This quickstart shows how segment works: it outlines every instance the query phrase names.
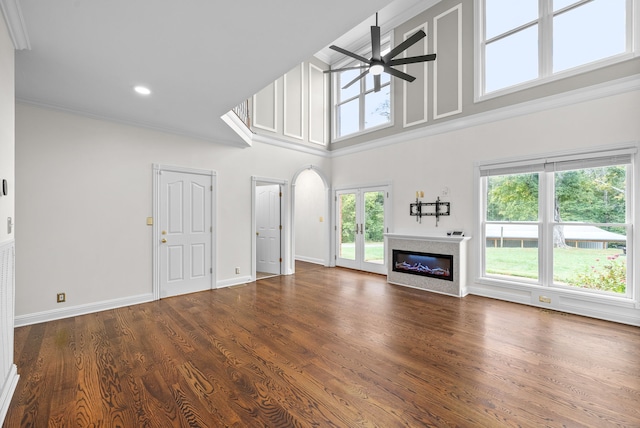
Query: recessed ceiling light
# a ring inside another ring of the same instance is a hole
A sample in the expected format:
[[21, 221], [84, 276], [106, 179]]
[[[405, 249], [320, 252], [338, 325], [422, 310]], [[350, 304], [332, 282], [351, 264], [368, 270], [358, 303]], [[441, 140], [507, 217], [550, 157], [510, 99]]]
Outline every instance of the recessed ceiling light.
[[151, 94], [151, 90], [149, 88], [142, 86], [135, 86], [134, 89], [135, 92], [142, 95], [149, 95]]

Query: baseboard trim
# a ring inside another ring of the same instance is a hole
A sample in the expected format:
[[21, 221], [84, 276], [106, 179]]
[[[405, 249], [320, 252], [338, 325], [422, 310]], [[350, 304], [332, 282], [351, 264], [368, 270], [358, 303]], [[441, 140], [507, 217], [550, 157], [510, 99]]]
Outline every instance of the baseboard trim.
[[110, 300], [65, 308], [57, 309], [19, 316], [15, 316], [15, 327], [24, 326], [87, 314], [128, 306], [154, 301], [153, 293], [146, 294]]
[[14, 364], [12, 364], [10, 370], [0, 393], [0, 426], [2, 426], [15, 390], [19, 379], [19, 376], [17, 372], [17, 366]]
[[[634, 302], [627, 302], [605, 301], [594, 296], [583, 296], [575, 294], [564, 293], [554, 290], [532, 290], [512, 289], [482, 284], [469, 287], [469, 294], [547, 309], [608, 321], [631, 325], [640, 327], [640, 311], [634, 307]], [[550, 299], [552, 303], [544, 303], [539, 300], [540, 294]]]
[[296, 255], [295, 258], [296, 261], [300, 261], [305, 262], [326, 266], [324, 259], [313, 258], [309, 257]]
[[243, 276], [241, 277], [228, 279], [226, 280], [217, 281], [216, 288], [224, 288], [237, 285], [253, 282], [255, 280], [250, 276]]

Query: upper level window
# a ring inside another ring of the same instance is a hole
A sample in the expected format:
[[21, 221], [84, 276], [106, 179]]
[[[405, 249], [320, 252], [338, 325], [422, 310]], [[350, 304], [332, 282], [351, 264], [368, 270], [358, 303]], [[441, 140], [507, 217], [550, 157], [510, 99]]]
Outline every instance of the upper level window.
[[482, 5], [480, 19], [484, 18], [481, 35], [482, 77], [482, 95], [539, 79], [546, 78], [565, 71], [631, 52], [632, 48], [632, 0], [479, 0]]
[[[374, 92], [374, 77], [370, 74], [345, 89], [341, 89], [363, 72], [357, 69], [340, 72], [334, 75], [334, 137], [337, 139], [386, 125], [391, 124], [391, 77], [386, 73], [381, 73], [381, 88], [379, 92]], [[390, 42], [383, 40], [381, 55], [386, 54], [390, 49]], [[342, 64], [338, 68], [363, 65], [356, 61]], [[368, 57], [367, 53], [361, 55]]]

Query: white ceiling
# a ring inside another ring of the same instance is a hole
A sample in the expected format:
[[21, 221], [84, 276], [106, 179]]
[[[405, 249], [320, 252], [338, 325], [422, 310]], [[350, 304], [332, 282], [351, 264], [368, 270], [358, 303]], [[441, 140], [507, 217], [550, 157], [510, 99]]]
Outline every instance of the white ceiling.
[[[291, 0], [255, 0], [233, 1], [190, 0], [21, 0], [20, 5], [30, 49], [16, 51], [16, 99], [56, 107], [85, 114], [202, 138], [222, 143], [237, 144], [242, 142], [219, 117], [226, 112], [331, 43], [388, 4], [391, 0], [333, 0], [313, 1]], [[138, 84], [147, 85], [154, 93], [146, 98], [136, 94], [131, 89]], [[432, 2], [422, 0], [401, 0], [412, 4]], [[0, 0], [3, 5], [18, 0]]]

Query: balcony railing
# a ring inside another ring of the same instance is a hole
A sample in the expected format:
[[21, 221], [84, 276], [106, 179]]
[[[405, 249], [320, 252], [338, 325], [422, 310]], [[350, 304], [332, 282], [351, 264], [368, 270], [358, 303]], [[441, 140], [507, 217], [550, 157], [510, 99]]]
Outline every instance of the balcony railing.
[[232, 110], [241, 120], [249, 129], [251, 128], [250, 123], [249, 106], [249, 102], [250, 101], [246, 100], [240, 104], [232, 109]]

